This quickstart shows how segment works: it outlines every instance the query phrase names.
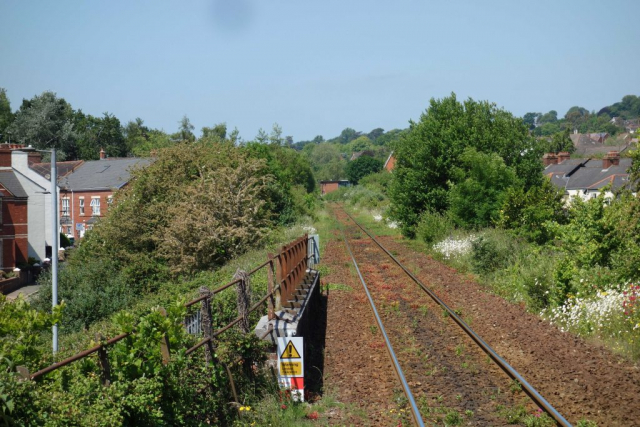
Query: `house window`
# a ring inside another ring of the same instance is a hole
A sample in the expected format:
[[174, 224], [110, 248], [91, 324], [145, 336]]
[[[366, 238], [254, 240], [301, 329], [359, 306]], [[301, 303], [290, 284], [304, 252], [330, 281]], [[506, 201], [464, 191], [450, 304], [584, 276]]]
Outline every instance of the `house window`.
[[68, 217], [69, 215], [69, 198], [63, 198], [62, 201], [62, 216], [64, 217]]
[[84, 216], [85, 214], [85, 202], [84, 197], [80, 197], [79, 200], [79, 211], [80, 216]]
[[112, 206], [111, 205], [113, 201], [113, 196], [109, 195], [111, 196], [107, 196], [107, 202], [108, 206]]
[[92, 209], [92, 215], [95, 216], [100, 216], [100, 198], [98, 197], [92, 197], [90, 205]]

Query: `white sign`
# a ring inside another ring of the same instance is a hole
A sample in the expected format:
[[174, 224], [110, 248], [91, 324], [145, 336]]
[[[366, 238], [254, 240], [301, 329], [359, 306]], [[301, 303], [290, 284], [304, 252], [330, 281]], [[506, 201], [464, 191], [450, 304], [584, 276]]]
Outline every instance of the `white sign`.
[[282, 388], [290, 391], [293, 400], [300, 401], [304, 401], [304, 358], [303, 337], [278, 337], [277, 342], [278, 368], [279, 383]]

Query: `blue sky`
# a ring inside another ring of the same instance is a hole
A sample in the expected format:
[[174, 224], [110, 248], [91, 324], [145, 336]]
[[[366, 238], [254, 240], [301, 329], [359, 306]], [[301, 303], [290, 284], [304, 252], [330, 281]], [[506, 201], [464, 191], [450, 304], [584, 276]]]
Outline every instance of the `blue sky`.
[[150, 126], [173, 132], [185, 113], [198, 129], [221, 122], [238, 128], [243, 139], [252, 139], [261, 127], [268, 131], [276, 121], [295, 140], [337, 136], [346, 126], [365, 132], [377, 127], [387, 129], [407, 127], [409, 119], [418, 119], [432, 97], [441, 98], [454, 91], [459, 97], [491, 101], [520, 116], [529, 111], [546, 112], [554, 108], [562, 116], [574, 104], [593, 110], [618, 101], [626, 94], [640, 94], [640, 2], [636, 1], [429, 1], [313, 0], [65, 1], [35, 1], [3, 0], [0, 4], [0, 87], [6, 88], [14, 110], [22, 100], [49, 89], [89, 114], [113, 113], [124, 123], [139, 116]]

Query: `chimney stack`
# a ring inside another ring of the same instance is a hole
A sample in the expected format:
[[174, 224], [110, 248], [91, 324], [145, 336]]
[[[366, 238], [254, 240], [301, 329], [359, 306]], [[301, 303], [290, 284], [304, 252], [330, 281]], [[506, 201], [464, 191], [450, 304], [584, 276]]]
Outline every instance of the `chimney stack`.
[[565, 151], [563, 152], [559, 152], [558, 155], [558, 163], [562, 163], [567, 160], [570, 159], [570, 153]]
[[603, 169], [607, 169], [611, 166], [614, 165], [616, 166], [620, 164], [620, 156], [618, 151], [610, 151], [604, 156], [603, 161]]
[[558, 158], [555, 153], [545, 153], [543, 157], [543, 163], [545, 167], [553, 164], [557, 164], [558, 162]]
[[12, 150], [18, 150], [24, 148], [24, 146], [20, 144], [12, 144], [4, 143], [0, 145], [0, 167], [12, 167], [11, 155]]
[[102, 160], [106, 159], [106, 154], [102, 147], [100, 151], [100, 160]]

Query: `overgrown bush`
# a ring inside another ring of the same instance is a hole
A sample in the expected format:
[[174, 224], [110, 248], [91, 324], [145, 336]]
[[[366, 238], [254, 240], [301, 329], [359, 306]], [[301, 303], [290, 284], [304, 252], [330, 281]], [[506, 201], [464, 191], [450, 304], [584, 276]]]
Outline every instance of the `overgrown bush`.
[[473, 271], [484, 274], [505, 268], [509, 265], [517, 254], [517, 243], [504, 232], [490, 229], [472, 242], [472, 259]]
[[549, 227], [554, 223], [562, 224], [566, 222], [561, 192], [548, 179], [544, 179], [541, 186], [535, 186], [526, 191], [520, 187], [513, 187], [507, 190], [506, 197], [500, 211], [498, 223], [502, 228], [510, 230], [516, 234], [524, 237], [530, 241], [540, 244], [548, 242], [553, 236]]
[[[209, 365], [204, 361], [202, 349], [187, 357], [184, 350], [195, 342], [195, 338], [187, 335], [182, 324], [185, 315], [184, 300], [177, 300], [166, 307], [166, 316], [156, 309], [139, 319], [123, 311], [114, 318], [120, 332], [135, 332], [123, 340], [109, 347], [108, 354], [111, 370], [111, 384], [107, 387], [101, 384], [99, 366], [95, 357], [88, 357], [48, 374], [38, 381], [18, 381], [15, 372], [0, 359], [0, 414], [3, 420], [17, 426], [62, 426], [73, 425], [110, 426], [115, 425], [138, 426], [176, 426], [231, 425], [236, 415], [234, 407], [228, 403], [233, 400], [224, 363], [230, 368], [239, 392], [246, 398], [254, 400], [256, 388], [262, 390], [269, 379], [260, 370], [254, 371], [253, 367], [261, 365], [265, 359], [263, 346], [253, 334], [246, 335], [231, 331], [219, 338], [215, 361]], [[170, 338], [171, 362], [164, 365], [159, 344], [165, 334]], [[43, 359], [33, 353], [25, 363], [33, 371], [43, 366]], [[9, 327], [15, 333], [24, 332], [24, 322]]]
[[454, 224], [446, 215], [428, 210], [423, 212], [417, 225], [416, 236], [428, 244], [435, 243], [449, 234], [454, 228]]

